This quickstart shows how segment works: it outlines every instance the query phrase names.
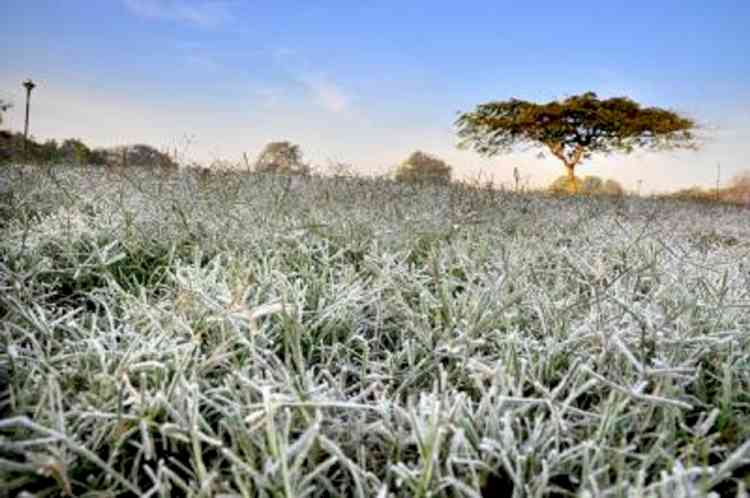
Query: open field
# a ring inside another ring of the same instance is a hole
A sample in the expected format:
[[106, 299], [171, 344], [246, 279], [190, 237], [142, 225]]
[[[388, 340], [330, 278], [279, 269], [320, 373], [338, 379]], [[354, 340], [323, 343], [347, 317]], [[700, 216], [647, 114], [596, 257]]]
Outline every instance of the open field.
[[454, 185], [414, 187], [380, 179], [263, 176], [258, 174], [211, 176], [72, 168], [0, 170], [0, 374], [7, 384], [0, 421], [0, 487], [13, 496], [23, 490], [46, 496], [474, 497], [529, 496], [654, 497], [743, 496], [750, 484], [750, 210], [643, 198], [558, 198]]

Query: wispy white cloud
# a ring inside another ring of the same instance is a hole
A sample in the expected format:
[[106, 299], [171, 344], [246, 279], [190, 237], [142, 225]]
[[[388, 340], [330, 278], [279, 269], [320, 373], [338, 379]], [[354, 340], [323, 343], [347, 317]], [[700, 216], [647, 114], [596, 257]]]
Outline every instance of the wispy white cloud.
[[[311, 97], [318, 106], [327, 112], [340, 113], [350, 110], [353, 99], [352, 95], [347, 92], [323, 72], [318, 69], [319, 65], [308, 60], [304, 55], [294, 48], [286, 46], [277, 46], [267, 50], [274, 66], [283, 72], [288, 79], [288, 83], [302, 87], [307, 95]], [[273, 100], [275, 101], [277, 96], [275, 91]], [[268, 103], [268, 95], [264, 95]]]
[[179, 21], [210, 28], [219, 26], [231, 20], [232, 16], [229, 2], [223, 1], [188, 0], [123, 0], [126, 7], [134, 14], [146, 18]]
[[303, 76], [300, 80], [311, 93], [315, 100], [321, 107], [330, 112], [339, 113], [348, 110], [352, 101], [352, 97], [346, 93], [340, 86], [324, 77], [314, 76]]

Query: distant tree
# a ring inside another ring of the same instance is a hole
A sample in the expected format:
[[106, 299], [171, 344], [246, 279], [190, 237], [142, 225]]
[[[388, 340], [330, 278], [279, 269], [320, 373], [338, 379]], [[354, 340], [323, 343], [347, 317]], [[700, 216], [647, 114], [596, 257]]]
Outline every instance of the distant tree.
[[67, 139], [59, 146], [59, 152], [62, 160], [68, 163], [85, 164], [91, 164], [91, 150], [81, 141], [77, 139]]
[[167, 153], [162, 152], [151, 146], [143, 144], [136, 144], [127, 147], [128, 163], [133, 166], [154, 166], [170, 168], [175, 168], [178, 166]]
[[101, 148], [96, 148], [91, 151], [89, 158], [89, 164], [98, 166], [102, 166], [107, 164], [107, 160], [108, 156], [106, 150]]
[[42, 163], [83, 164], [87, 165], [96, 164], [105, 164], [112, 161], [113, 155], [121, 160], [122, 153], [103, 149], [90, 150], [88, 146], [79, 139], [67, 139], [59, 144], [55, 139], [50, 139], [42, 143], [36, 141], [33, 137], [29, 137], [27, 152], [24, 152], [24, 137], [22, 132], [13, 133], [0, 130], [0, 162], [28, 161]]
[[416, 151], [410, 155], [407, 159], [398, 166], [395, 173], [395, 180], [410, 183], [426, 182], [439, 183], [445, 184], [450, 182], [452, 168], [442, 160], [420, 151]]
[[475, 111], [461, 114], [456, 122], [461, 148], [472, 148], [480, 154], [489, 157], [504, 152], [510, 152], [517, 146], [545, 148], [564, 164], [572, 190], [577, 191], [575, 167], [595, 153], [606, 154], [617, 152], [628, 153], [641, 148], [656, 150], [679, 148], [697, 148], [692, 131], [696, 126], [693, 121], [674, 112], [654, 107], [645, 108], [626, 97], [620, 97], [600, 100], [595, 93], [589, 92], [562, 100], [541, 104], [515, 99], [491, 102], [479, 105]]
[[280, 142], [272, 142], [266, 145], [256, 161], [255, 171], [265, 173], [296, 175], [310, 175], [310, 166], [303, 162], [300, 146], [286, 141]]
[[0, 125], [2, 124], [3, 120], [3, 114], [2, 114], [12, 107], [12, 104], [7, 101], [3, 99], [0, 99]]
[[149, 145], [141, 144], [122, 146], [105, 149], [98, 149], [92, 153], [90, 159], [92, 164], [100, 164], [104, 163], [113, 166], [158, 167], [170, 169], [176, 169], [178, 166], [168, 154], [164, 153]]
[[56, 140], [50, 139], [43, 143], [39, 144], [32, 140], [29, 144], [29, 154], [32, 160], [39, 161], [43, 163], [53, 163], [60, 162], [62, 159], [60, 148]]

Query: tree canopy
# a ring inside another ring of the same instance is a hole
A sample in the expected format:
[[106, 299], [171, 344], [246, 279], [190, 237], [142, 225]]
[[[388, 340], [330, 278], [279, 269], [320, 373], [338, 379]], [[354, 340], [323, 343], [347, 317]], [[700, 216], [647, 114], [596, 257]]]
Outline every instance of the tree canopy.
[[545, 148], [564, 163], [569, 177], [573, 180], [575, 167], [594, 153], [607, 154], [615, 152], [629, 153], [636, 149], [660, 150], [678, 148], [695, 148], [694, 121], [669, 110], [653, 107], [643, 107], [627, 97], [600, 99], [593, 91], [561, 100], [540, 104], [517, 99], [505, 101], [495, 101], [478, 105], [474, 111], [460, 114], [456, 122], [460, 139], [459, 147], [473, 149], [480, 154], [489, 157], [512, 150], [518, 146]]
[[407, 159], [398, 166], [395, 173], [395, 179], [399, 181], [412, 183], [421, 182], [450, 183], [452, 168], [442, 160], [426, 153], [420, 151], [416, 151], [410, 155]]
[[310, 166], [303, 162], [300, 146], [287, 141], [280, 142], [272, 142], [266, 145], [256, 161], [255, 171], [259, 172], [281, 174], [297, 174], [306, 175], [310, 173]]

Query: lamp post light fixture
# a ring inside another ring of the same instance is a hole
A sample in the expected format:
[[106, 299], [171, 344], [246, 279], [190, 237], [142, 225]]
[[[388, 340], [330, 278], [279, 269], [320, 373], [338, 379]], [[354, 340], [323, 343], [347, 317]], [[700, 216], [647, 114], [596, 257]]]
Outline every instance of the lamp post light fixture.
[[26, 90], [26, 111], [25, 116], [24, 139], [24, 157], [28, 159], [28, 136], [29, 118], [29, 114], [30, 98], [31, 92], [35, 87], [36, 85], [30, 78], [23, 83], [23, 85]]

